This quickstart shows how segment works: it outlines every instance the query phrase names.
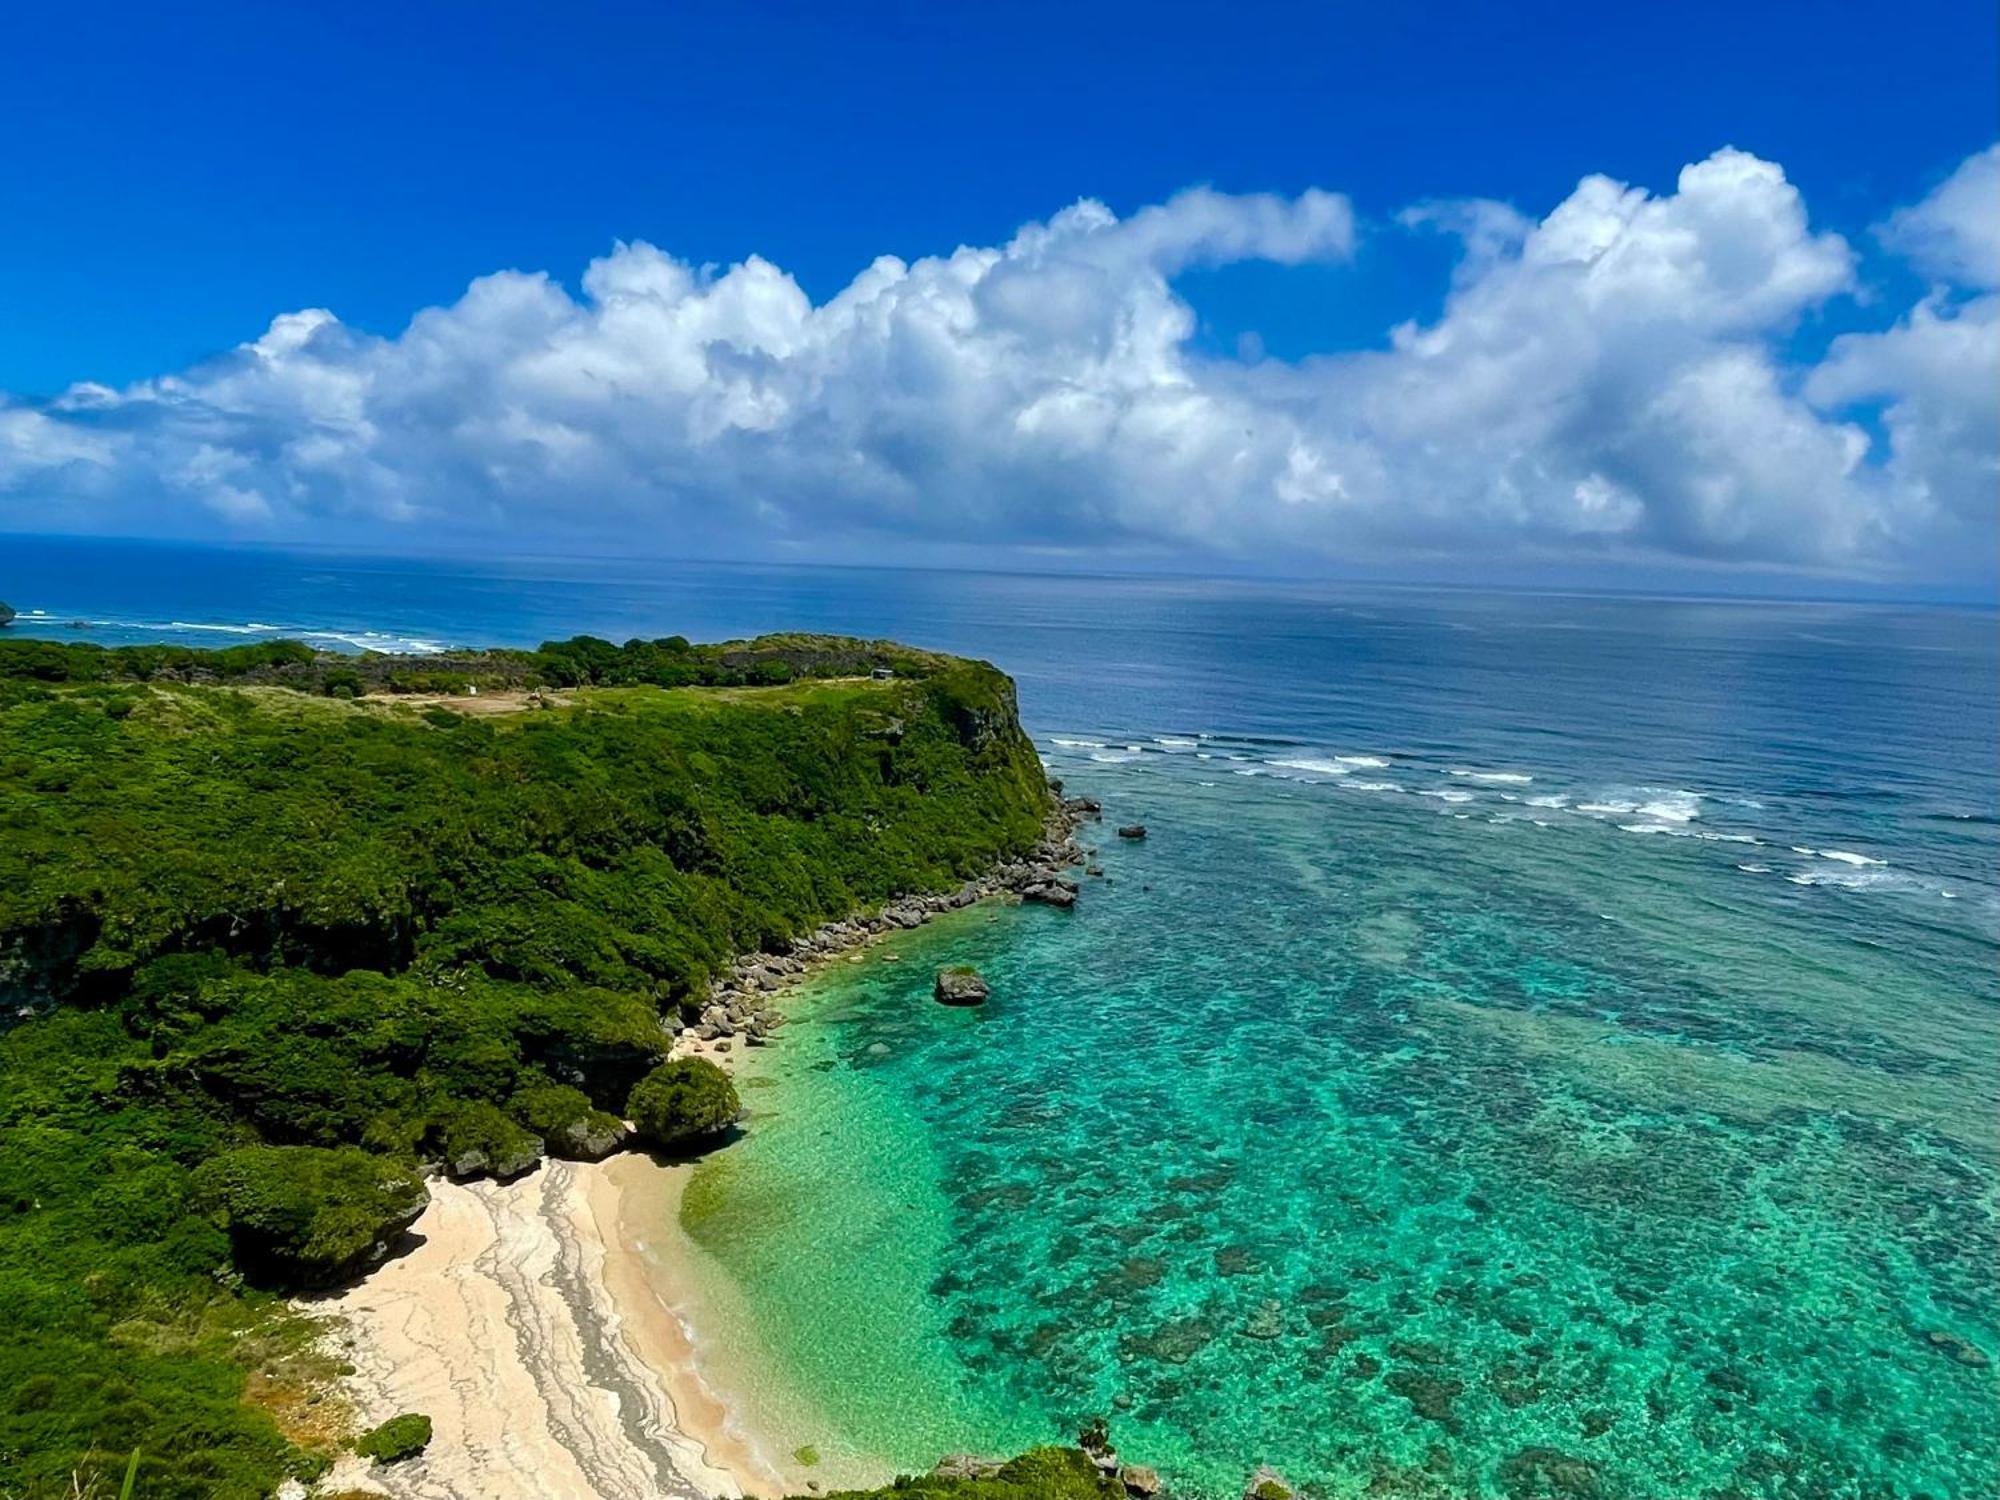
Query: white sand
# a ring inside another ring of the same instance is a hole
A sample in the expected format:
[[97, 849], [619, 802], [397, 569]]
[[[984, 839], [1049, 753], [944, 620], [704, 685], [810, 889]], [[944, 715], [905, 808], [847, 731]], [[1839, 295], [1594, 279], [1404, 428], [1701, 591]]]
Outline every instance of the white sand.
[[407, 1410], [433, 1419], [434, 1439], [422, 1458], [386, 1467], [345, 1459], [328, 1487], [357, 1486], [409, 1500], [623, 1500], [780, 1495], [787, 1489], [773, 1464], [729, 1424], [727, 1411], [703, 1381], [685, 1328], [620, 1228], [621, 1197], [643, 1194], [646, 1212], [673, 1214], [686, 1172], [630, 1154], [597, 1165], [551, 1162], [512, 1184], [432, 1182], [432, 1203], [413, 1229], [424, 1243], [349, 1289], [309, 1306], [343, 1321], [332, 1337], [356, 1370], [347, 1390], [365, 1427]]

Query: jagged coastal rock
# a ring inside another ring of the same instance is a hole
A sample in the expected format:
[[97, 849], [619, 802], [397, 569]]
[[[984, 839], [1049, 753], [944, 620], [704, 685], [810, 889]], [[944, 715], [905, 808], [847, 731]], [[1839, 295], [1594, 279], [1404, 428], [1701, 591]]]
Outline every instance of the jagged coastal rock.
[[505, 1182], [540, 1165], [542, 1142], [534, 1137], [525, 1137], [517, 1141], [467, 1146], [445, 1161], [445, 1172], [451, 1179], [461, 1181], [488, 1176]]
[[1074, 837], [1079, 826], [1102, 815], [1094, 798], [1063, 798], [1060, 781], [1050, 780], [1056, 801], [1039, 840], [1025, 856], [1005, 861], [950, 892], [901, 896], [873, 914], [831, 921], [793, 941], [785, 952], [744, 954], [715, 982], [696, 1022], [679, 1030], [673, 1045], [676, 1055], [729, 1050], [737, 1039], [750, 1046], [764, 1046], [785, 1022], [773, 1004], [775, 992], [813, 971], [818, 966], [889, 933], [917, 928], [929, 918], [992, 897], [1013, 895], [1022, 901], [1068, 909], [1077, 903], [1079, 886], [1067, 871], [1085, 864], [1086, 855]]
[[624, 1122], [611, 1116], [594, 1114], [566, 1122], [550, 1132], [546, 1139], [547, 1153], [560, 1159], [583, 1161], [598, 1161], [624, 1148], [632, 1134]]

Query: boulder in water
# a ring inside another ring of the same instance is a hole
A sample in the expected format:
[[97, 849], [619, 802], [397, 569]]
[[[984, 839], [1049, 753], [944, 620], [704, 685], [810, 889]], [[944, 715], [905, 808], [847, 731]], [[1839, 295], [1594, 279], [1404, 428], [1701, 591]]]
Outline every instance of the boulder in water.
[[971, 965], [954, 965], [941, 968], [936, 972], [934, 984], [934, 999], [940, 1003], [953, 1006], [976, 1006], [984, 1004], [990, 993], [990, 985]]
[[1118, 827], [1116, 831], [1118, 838], [1130, 840], [1143, 840], [1147, 835], [1147, 830], [1144, 824], [1135, 823]]
[[1128, 1494], [1135, 1500], [1150, 1500], [1162, 1490], [1162, 1482], [1156, 1469], [1146, 1465], [1126, 1464], [1119, 1469], [1118, 1477]]

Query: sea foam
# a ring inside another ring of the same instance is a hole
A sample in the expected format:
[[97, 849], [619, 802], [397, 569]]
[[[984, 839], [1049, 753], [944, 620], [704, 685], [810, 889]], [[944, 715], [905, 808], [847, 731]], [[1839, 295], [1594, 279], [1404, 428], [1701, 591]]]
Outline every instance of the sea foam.
[[1271, 760], [1271, 766], [1309, 772], [1314, 774], [1332, 776], [1345, 776], [1351, 774], [1352, 765], [1343, 763], [1338, 759], [1332, 760], [1308, 757]]

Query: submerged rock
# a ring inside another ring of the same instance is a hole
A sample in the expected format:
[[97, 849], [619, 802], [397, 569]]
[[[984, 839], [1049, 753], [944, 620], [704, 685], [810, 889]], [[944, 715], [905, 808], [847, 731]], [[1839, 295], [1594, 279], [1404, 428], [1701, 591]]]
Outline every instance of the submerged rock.
[[1263, 1268], [1256, 1254], [1245, 1246], [1225, 1246], [1216, 1252], [1214, 1259], [1216, 1272], [1224, 1277], [1255, 1274]]
[[1386, 1382], [1389, 1388], [1408, 1402], [1419, 1415], [1449, 1429], [1456, 1427], [1457, 1419], [1453, 1404], [1465, 1388], [1461, 1381], [1416, 1370], [1399, 1369], [1391, 1372]]
[[1183, 1364], [1214, 1340], [1217, 1330], [1208, 1318], [1197, 1315], [1168, 1320], [1149, 1334], [1129, 1332], [1120, 1338], [1121, 1352], [1128, 1357], [1148, 1358], [1171, 1364]]
[[990, 986], [981, 974], [970, 965], [954, 965], [937, 969], [934, 982], [934, 999], [940, 1003], [953, 1006], [977, 1006], [985, 1003], [990, 993]]
[[1245, 1485], [1244, 1500], [1295, 1500], [1296, 1491], [1280, 1472], [1267, 1465], [1260, 1465], [1251, 1475]]
[[1282, 1304], [1276, 1299], [1267, 1299], [1253, 1312], [1241, 1330], [1245, 1337], [1260, 1340], [1273, 1340], [1282, 1336], [1285, 1330]]
[[1606, 1493], [1595, 1464], [1546, 1446], [1524, 1448], [1501, 1462], [1498, 1473], [1502, 1489], [1509, 1496], [1529, 1500], [1595, 1500]]
[[1934, 1349], [1947, 1355], [1959, 1363], [1973, 1369], [1987, 1369], [1991, 1364], [1990, 1357], [1968, 1340], [1957, 1334], [1942, 1330], [1933, 1330], [1925, 1333], [1925, 1341]]

